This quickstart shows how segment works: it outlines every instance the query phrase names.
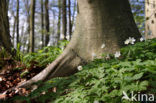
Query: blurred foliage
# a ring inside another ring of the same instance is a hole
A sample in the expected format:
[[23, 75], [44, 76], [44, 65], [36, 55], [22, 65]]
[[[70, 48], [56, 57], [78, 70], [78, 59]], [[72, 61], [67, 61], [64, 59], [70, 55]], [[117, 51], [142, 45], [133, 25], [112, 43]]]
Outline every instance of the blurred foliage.
[[2, 59], [6, 58], [9, 58], [10, 56], [8, 52], [7, 54], [7, 51], [2, 47], [0, 47], [0, 69], [2, 69], [5, 64], [4, 60]]
[[34, 63], [38, 65], [36, 66], [45, 67], [50, 63], [56, 59], [63, 51], [63, 48], [65, 48], [69, 41], [63, 40], [64, 41], [59, 41], [58, 45], [56, 46], [49, 46], [42, 48], [44, 49], [39, 50], [35, 53], [29, 53], [24, 56], [23, 59], [24, 64], [27, 64], [25, 65], [30, 66], [33, 61], [33, 63], [36, 62]]
[[5, 47], [0, 47], [0, 58], [6, 58], [10, 56], [8, 52], [7, 54], [7, 51], [3, 48]]

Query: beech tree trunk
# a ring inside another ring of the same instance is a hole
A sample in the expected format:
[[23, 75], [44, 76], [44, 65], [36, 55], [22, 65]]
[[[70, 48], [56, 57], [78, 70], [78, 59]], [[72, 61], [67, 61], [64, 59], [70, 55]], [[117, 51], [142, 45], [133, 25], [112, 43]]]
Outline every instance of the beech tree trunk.
[[58, 4], [59, 12], [58, 18], [57, 29], [57, 44], [60, 39], [61, 29], [61, 8], [62, 4], [61, 6], [61, 0], [58, 0]]
[[44, 13], [43, 0], [41, 0], [41, 36], [42, 34], [41, 38], [42, 44], [42, 49], [44, 46]]
[[67, 15], [66, 4], [66, 0], [63, 0], [62, 3], [62, 15], [63, 13], [62, 18], [62, 24], [63, 28], [62, 26], [62, 32], [64, 36], [64, 40], [66, 40], [67, 32]]
[[34, 52], [34, 46], [35, 44], [34, 39], [35, 41], [34, 37], [35, 33], [34, 35], [34, 25], [35, 19], [34, 21], [35, 17], [35, 0], [31, 0], [30, 13], [30, 52]]
[[12, 41], [13, 45], [14, 47], [15, 41], [15, 31], [16, 27], [15, 29], [16, 25], [16, 16], [14, 16], [14, 20], [13, 29], [12, 37], [13, 43]]
[[16, 48], [19, 42], [19, 0], [17, 0], [16, 15]]
[[68, 15], [69, 28], [69, 32], [70, 40], [72, 35], [72, 30], [71, 17], [71, 2], [72, 1], [68, 0], [68, 13], [69, 17]]
[[[75, 0], [74, 3], [73, 13], [71, 26], [71, 30], [74, 30], [73, 29], [73, 28], [75, 21], [75, 14], [77, 10], [76, 7], [77, 9], [77, 1]], [[72, 32], [73, 32], [73, 31], [72, 31]]]
[[26, 28], [27, 32], [25, 32], [29, 35], [29, 39], [28, 44], [26, 40], [27, 49], [27, 54], [29, 52], [30, 48], [30, 9], [29, 0], [24, 0], [25, 10], [26, 8], [26, 12], [27, 16], [26, 14], [27, 18], [27, 30]]
[[15, 49], [14, 51], [12, 50], [13, 46], [11, 42], [10, 32], [9, 29], [9, 24], [8, 13], [8, 9], [7, 5], [8, 7], [7, 2], [9, 1], [5, 0], [0, 0], [0, 41], [3, 47], [11, 54], [13, 55], [11, 56], [15, 56]]
[[45, 21], [46, 33], [45, 42], [45, 46], [47, 46], [49, 42], [50, 38], [50, 34], [49, 31], [50, 33], [49, 26], [49, 0], [45, 0]]
[[[66, 76], [70, 75], [76, 72], [78, 70], [76, 69], [78, 65], [82, 65], [87, 62], [92, 60], [93, 54], [92, 56], [93, 53], [97, 55], [97, 57], [100, 57], [102, 53], [115, 53], [115, 52], [120, 50], [120, 48], [124, 46], [124, 41], [129, 37], [133, 37], [136, 39], [140, 38], [141, 36], [134, 21], [130, 6], [128, 0], [78, 0], [78, 12], [77, 17], [76, 28], [74, 33], [70, 42], [64, 51], [62, 55], [61, 55], [53, 62], [46, 68], [41, 72], [30, 80], [26, 82], [25, 82], [21, 85], [18, 87], [25, 87], [30, 85], [33, 83], [41, 80], [42, 81], [55, 77]], [[102, 49], [101, 47], [102, 43], [106, 45], [106, 47]]]
[[145, 24], [145, 35], [147, 39], [149, 39], [156, 38], [156, 0], [145, 0], [145, 15], [146, 19]]

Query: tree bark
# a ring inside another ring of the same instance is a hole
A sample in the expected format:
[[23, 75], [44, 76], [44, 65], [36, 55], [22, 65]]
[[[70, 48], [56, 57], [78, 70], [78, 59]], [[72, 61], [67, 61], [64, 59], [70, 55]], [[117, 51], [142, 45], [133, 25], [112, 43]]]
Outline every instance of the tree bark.
[[41, 36], [42, 34], [41, 38], [42, 44], [42, 49], [44, 46], [44, 13], [43, 0], [41, 0]]
[[13, 30], [12, 36], [13, 42], [12, 41], [14, 47], [15, 42], [15, 36], [16, 24], [16, 16], [14, 16], [14, 19]]
[[9, 6], [10, 11], [12, 16], [13, 16], [14, 23], [13, 24], [12, 36], [11, 41], [12, 39], [13, 48], [15, 45], [14, 46], [15, 43], [15, 39], [16, 25], [16, 17], [14, 9], [13, 11], [14, 5], [13, 6], [14, 2], [13, 0], [10, 1], [11, 4]]
[[68, 39], [71, 39], [72, 34], [72, 30], [71, 17], [71, 0], [68, 0], [68, 13], [69, 17], [68, 15], [69, 28], [69, 34], [70, 38]]
[[19, 42], [19, 0], [17, 0], [17, 4], [16, 7], [17, 5], [16, 10], [16, 48]]
[[145, 35], [147, 39], [149, 39], [156, 38], [156, 1], [154, 0], [145, 0], [145, 15], [146, 19], [145, 24]]
[[50, 39], [50, 35], [49, 31], [50, 33], [49, 26], [49, 0], [45, 0], [45, 22], [46, 32], [45, 45], [46, 47], [48, 44]]
[[13, 46], [11, 42], [11, 40], [9, 28], [9, 24], [8, 13], [7, 15], [8, 11], [7, 2], [6, 0], [0, 0], [0, 41], [3, 47], [11, 54], [13, 55], [11, 56], [15, 56], [15, 50], [12, 50]]
[[27, 24], [28, 24], [27, 28], [28, 38], [29, 38], [27, 46], [28, 50], [27, 48], [27, 54], [29, 52], [30, 48], [30, 15], [27, 15]]
[[63, 0], [62, 5], [62, 12], [63, 14], [62, 19], [62, 23], [63, 27], [62, 28], [62, 32], [64, 36], [64, 40], [66, 40], [67, 32], [67, 15], [66, 4], [66, 0]]
[[57, 43], [60, 39], [61, 29], [61, 0], [58, 0], [59, 13], [58, 17], [57, 30]]
[[30, 49], [30, 11], [29, 0], [24, 0], [25, 7], [27, 16], [27, 24], [28, 24], [27, 28], [27, 32], [25, 33], [27, 33], [29, 38], [28, 42], [28, 44], [26, 40], [27, 47], [27, 51], [26, 52], [28, 53]]
[[34, 25], [35, 19], [34, 21], [35, 17], [34, 19], [35, 15], [35, 0], [31, 0], [30, 13], [31, 11], [30, 16], [30, 52], [34, 52], [34, 45], [35, 45], [34, 40], [34, 36], [35, 34], [34, 33], [34, 28], [35, 30]]
[[[71, 29], [73, 30], [73, 28], [75, 21], [75, 16], [77, 5], [77, 1], [74, 1], [74, 3], [73, 14], [72, 18]], [[72, 32], [73, 32], [73, 31], [72, 31]]]
[[[25, 82], [21, 85], [18, 87], [26, 87], [31, 85], [31, 84], [40, 80], [42, 81], [46, 80], [50, 78], [70, 75], [76, 72], [78, 70], [76, 69], [78, 65], [82, 65], [92, 60], [93, 56], [93, 53], [97, 55], [97, 58], [100, 58], [102, 53], [115, 53], [115, 52], [120, 50], [120, 48], [124, 46], [124, 41], [129, 37], [133, 37], [136, 39], [140, 38], [141, 36], [134, 21], [130, 6], [128, 0], [90, 0], [92, 1], [84, 0], [78, 0], [79, 10], [77, 17], [76, 28], [74, 33], [70, 42], [62, 54], [57, 59], [41, 72], [30, 80], [26, 82]], [[103, 44], [107, 45], [106, 46], [105, 48], [101, 48], [102, 43]]]

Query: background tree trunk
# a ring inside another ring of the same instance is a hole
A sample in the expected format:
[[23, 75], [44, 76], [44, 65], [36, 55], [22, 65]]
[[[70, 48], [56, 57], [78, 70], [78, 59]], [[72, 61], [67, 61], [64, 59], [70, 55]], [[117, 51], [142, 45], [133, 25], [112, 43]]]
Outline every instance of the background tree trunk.
[[[40, 80], [46, 80], [53, 77], [65, 76], [73, 74], [78, 69], [76, 69], [78, 65], [82, 65], [87, 62], [93, 59], [93, 53], [97, 55], [97, 58], [102, 56], [101, 55], [101, 54], [106, 53], [115, 53], [115, 52], [120, 50], [120, 48], [124, 46], [124, 41], [129, 37], [133, 37], [136, 39], [140, 38], [141, 36], [134, 21], [130, 6], [128, 0], [90, 0], [92, 1], [84, 0], [78, 0], [79, 10], [77, 17], [76, 28], [74, 33], [70, 42], [60, 57], [57, 58], [57, 59], [41, 72], [30, 80], [22, 84], [21, 87], [31, 85], [31, 84]], [[101, 48], [102, 43], [103, 44], [107, 45], [106, 46], [105, 48]]]
[[63, 13], [62, 19], [62, 23], [63, 27], [62, 28], [62, 32], [64, 36], [64, 40], [66, 40], [67, 32], [67, 15], [66, 4], [66, 0], [63, 0], [62, 5], [62, 15]]
[[30, 48], [30, 9], [29, 0], [24, 0], [26, 12], [27, 16], [26, 14], [27, 18], [27, 22], [28, 26], [27, 25], [27, 30], [26, 35], [27, 33], [29, 38], [28, 43], [26, 40], [27, 50], [27, 54], [29, 52]]
[[34, 31], [34, 25], [35, 19], [34, 21], [35, 17], [34, 19], [35, 13], [35, 0], [31, 0], [30, 13], [31, 11], [30, 16], [30, 52], [34, 52], [34, 43], [35, 45], [34, 40], [34, 34], [35, 36]]
[[61, 6], [61, 0], [58, 0], [59, 13], [58, 17], [57, 30], [57, 43], [60, 39], [61, 29], [61, 8], [62, 4]]
[[68, 13], [69, 17], [68, 15], [69, 28], [69, 34], [70, 40], [72, 35], [72, 30], [71, 17], [71, 0], [68, 0]]
[[9, 21], [8, 16], [7, 12], [8, 14], [7, 0], [0, 0], [0, 41], [2, 45], [8, 52], [14, 56], [15, 56], [15, 51], [12, 50], [13, 46], [11, 42], [10, 34], [9, 27]]
[[16, 9], [16, 48], [19, 42], [19, 0], [17, 0]]
[[12, 39], [13, 48], [15, 45], [15, 39], [16, 25], [16, 14], [14, 13], [16, 13], [13, 9], [14, 7], [13, 2], [15, 1], [11, 0], [10, 4], [11, 3], [11, 5], [9, 7], [9, 9], [11, 13], [12, 17], [13, 15], [13, 21], [14, 19], [12, 30], [13, 28], [12, 32], [12, 36], [11, 41]]
[[145, 24], [145, 34], [146, 38], [151, 39], [152, 38], [156, 38], [156, 1], [154, 0], [145, 0], [145, 15], [146, 19]]
[[14, 16], [14, 19], [13, 30], [12, 36], [13, 42], [12, 41], [14, 47], [15, 43], [15, 36], [16, 24], [16, 16]]
[[42, 34], [41, 38], [42, 44], [42, 49], [44, 46], [44, 13], [43, 0], [41, 0], [41, 33], [42, 31], [41, 36]]
[[48, 44], [50, 39], [50, 35], [49, 24], [49, 0], [45, 0], [45, 22], [46, 32], [45, 45], [46, 47]]
[[27, 27], [27, 31], [29, 39], [27, 45], [27, 54], [29, 52], [30, 48], [30, 15], [27, 15], [27, 22], [28, 26]]
[[[71, 28], [73, 30], [73, 28], [75, 21], [75, 16], [77, 5], [77, 1], [75, 0], [74, 2], [74, 6], [72, 19]], [[73, 31], [72, 31], [72, 32], [73, 32]]]

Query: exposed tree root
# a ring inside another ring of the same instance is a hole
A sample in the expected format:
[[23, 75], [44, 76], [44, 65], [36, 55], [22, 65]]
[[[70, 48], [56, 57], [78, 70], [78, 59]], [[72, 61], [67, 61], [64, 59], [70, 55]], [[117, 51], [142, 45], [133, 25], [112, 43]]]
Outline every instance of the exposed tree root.
[[[66, 48], [62, 55], [61, 55], [53, 62], [49, 65], [42, 71], [31, 79], [22, 83], [21, 83], [15, 87], [9, 89], [2, 93], [3, 94], [5, 94], [9, 92], [14, 91], [18, 88], [26, 88], [31, 89], [31, 86], [35, 83], [39, 81], [43, 81], [43, 82], [52, 78], [57, 77], [67, 76], [72, 74], [76, 72], [77, 71], [76, 67], [82, 63], [86, 63], [74, 50], [70, 48]], [[7, 99], [6, 97], [5, 99]]]
[[48, 80], [52, 78], [57, 77], [67, 76], [73, 74], [75, 71], [76, 73], [76, 67], [81, 63], [85, 63], [85, 61], [80, 57], [71, 49], [66, 49], [63, 54], [58, 57], [58, 58], [42, 71], [34, 77], [31, 79], [23, 83], [20, 83], [22, 84], [16, 87], [21, 88], [27, 88], [31, 86], [33, 84], [39, 81], [43, 81]]

